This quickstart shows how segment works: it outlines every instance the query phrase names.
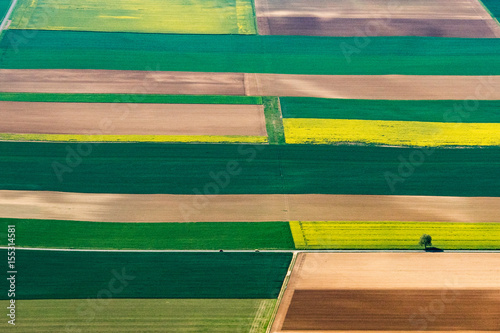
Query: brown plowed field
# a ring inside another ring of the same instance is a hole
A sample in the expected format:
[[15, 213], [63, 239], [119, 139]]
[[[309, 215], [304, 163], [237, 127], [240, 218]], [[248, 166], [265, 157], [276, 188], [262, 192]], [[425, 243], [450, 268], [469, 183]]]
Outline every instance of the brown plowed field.
[[346, 36], [416, 36], [439, 37], [478, 38], [493, 38], [497, 37], [496, 32], [491, 29], [489, 22], [481, 20], [430, 19], [384, 19], [362, 18], [344, 18], [326, 19], [315, 17], [272, 17], [267, 19], [267, 25], [271, 35], [294, 35], [317, 36], [335, 36], [339, 37]]
[[406, 100], [500, 100], [500, 76], [430, 76], [420, 75], [416, 76], [408, 75], [295, 75], [273, 74], [246, 74], [247, 95], [264, 96], [287, 96], [352, 99], [381, 99]]
[[490, 76], [378, 75], [303, 75], [269, 74], [215, 73], [119, 71], [97, 70], [64, 70], [0, 69], [0, 92], [65, 93], [101, 93], [211, 95], [286, 96], [332, 98], [361, 99], [428, 100], [468, 99], [479, 100], [500, 100], [500, 76]]
[[407, 196], [334, 195], [301, 194], [295, 195], [229, 195], [207, 196], [156, 194], [107, 194], [73, 193], [42, 191], [0, 191], [0, 210], [4, 218], [79, 220], [110, 222], [251, 222], [300, 220], [305, 221], [427, 221], [460, 222], [500, 222], [500, 198], [490, 197], [443, 197]]
[[[66, 134], [97, 134], [134, 135], [233, 135], [266, 136], [266, 127], [263, 106], [259, 105], [183, 104], [148, 104], [138, 103], [134, 104], [122, 103], [57, 103], [10, 102], [0, 102], [0, 133]], [[104, 122], [111, 125], [107, 131], [101, 131]]]
[[500, 326], [500, 253], [299, 253], [298, 257], [271, 331], [275, 333], [294, 332], [348, 332], [379, 331], [408, 332], [423, 330], [431, 332], [498, 331]]
[[421, 36], [444, 37], [468, 37], [479, 38], [500, 37], [500, 29], [478, 0], [424, 0], [402, 1], [372, 0], [341, 0], [337, 1], [319, 0], [256, 0], [259, 34], [284, 35], [348, 36]]
[[[283, 325], [283, 331], [306, 330], [310, 331], [323, 330], [342, 330], [351, 331], [355, 330], [420, 331], [424, 330], [439, 331], [459, 331], [463, 330], [478, 331], [497, 331], [500, 327], [500, 290], [295, 290], [287, 315]], [[427, 317], [423, 315], [420, 309], [427, 309]]]
[[221, 95], [245, 95], [244, 75], [237, 73], [207, 73], [185, 72], [139, 71], [97, 70], [49, 69], [0, 69], [0, 91], [5, 92], [67, 93], [109, 93], [142, 94]]

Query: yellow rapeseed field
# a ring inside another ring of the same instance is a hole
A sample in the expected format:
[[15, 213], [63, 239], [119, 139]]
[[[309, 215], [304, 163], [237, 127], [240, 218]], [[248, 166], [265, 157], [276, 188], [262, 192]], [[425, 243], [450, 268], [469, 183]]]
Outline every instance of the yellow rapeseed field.
[[58, 142], [161, 142], [184, 143], [268, 143], [268, 138], [264, 136], [220, 136], [198, 135], [81, 135], [59, 134], [20, 134], [0, 133], [0, 141], [35, 141]]
[[327, 119], [299, 119], [291, 118], [284, 120], [286, 142], [292, 144], [312, 143], [317, 144], [355, 143], [383, 145], [408, 146], [495, 146], [500, 145], [500, 123], [452, 123], [430, 122], [396, 121], [361, 120]]

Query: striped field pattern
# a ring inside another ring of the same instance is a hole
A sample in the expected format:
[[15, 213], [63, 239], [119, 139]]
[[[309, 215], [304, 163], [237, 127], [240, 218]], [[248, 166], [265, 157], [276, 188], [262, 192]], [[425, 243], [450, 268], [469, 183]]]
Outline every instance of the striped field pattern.
[[[10, 240], [16, 244], [16, 325], [19, 332], [143, 332], [292, 333], [311, 326], [338, 332], [334, 316], [325, 318], [300, 309], [328, 303], [328, 295], [344, 291], [322, 291], [325, 286], [345, 287], [380, 275], [359, 276], [367, 266], [378, 267], [379, 260], [393, 272], [409, 276], [396, 282], [408, 289], [408, 303], [422, 305], [410, 291], [441, 283], [447, 276], [445, 256], [419, 253], [417, 272], [423, 277], [426, 262], [440, 263], [427, 267], [436, 278], [410, 278], [412, 270], [400, 271], [393, 263], [410, 255], [370, 253], [359, 262], [347, 259], [346, 253], [326, 254], [296, 253], [308, 250], [418, 251], [421, 234], [430, 234], [434, 251], [500, 251], [500, 7], [497, 0], [411, 0], [392, 8], [387, 1], [259, 0], [116, 0], [18, 0], [0, 35], [0, 252], [6, 259]], [[348, 302], [332, 302], [326, 308], [349, 315], [365, 330], [391, 331], [388, 315], [373, 315], [379, 326], [371, 327], [361, 319], [366, 306], [347, 296]], [[448, 333], [475, 326], [473, 321], [464, 326], [444, 313], [439, 320]], [[290, 296], [300, 278], [309, 291], [318, 289], [301, 299]], [[386, 300], [379, 293], [367, 292], [367, 297], [382, 309]], [[476, 286], [482, 271], [459, 282]], [[0, 19], [14, 1], [0, 0]], [[324, 294], [324, 298], [308, 307], [305, 298]], [[6, 309], [12, 296], [2, 293], [0, 304]], [[344, 268], [360, 279], [346, 282]], [[0, 324], [2, 333], [12, 328], [6, 320]], [[468, 263], [477, 268], [483, 263], [476, 258]], [[4, 278], [1, 287], [9, 291], [9, 281]], [[346, 319], [341, 325], [358, 328]], [[389, 296], [396, 286], [385, 286]]]

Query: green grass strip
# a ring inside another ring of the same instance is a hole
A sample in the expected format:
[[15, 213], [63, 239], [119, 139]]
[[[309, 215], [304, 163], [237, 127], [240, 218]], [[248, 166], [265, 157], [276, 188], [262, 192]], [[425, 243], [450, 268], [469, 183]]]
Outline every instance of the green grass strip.
[[[0, 219], [0, 228], [7, 230], [7, 225], [16, 225], [17, 234], [22, 235], [16, 242], [17, 247], [49, 248], [102, 249], [171, 250], [216, 250], [220, 249], [237, 250], [270, 249], [294, 249], [292, 236], [287, 222], [208, 222], [186, 223], [119, 223], [49, 220], [13, 219]], [[7, 246], [7, 238], [0, 241], [1, 246]]]
[[263, 97], [264, 110], [266, 121], [266, 127], [268, 135], [269, 140], [269, 144], [285, 144], [285, 139], [284, 128], [280, 108], [279, 101], [279, 97]]
[[[500, 39], [475, 38], [392, 37], [374, 37], [360, 48], [359, 38], [342, 37], [228, 35], [186, 35], [57, 31], [35, 31], [9, 30], [0, 44], [0, 68], [67, 69], [150, 70], [173, 71], [263, 73], [303, 74], [366, 75], [402, 74], [411, 75], [500, 75]], [[33, 35], [37, 38], [26, 38]]]
[[[245, 333], [264, 333], [271, 319], [272, 309], [277, 301], [273, 299], [124, 299], [107, 299], [106, 295], [97, 296], [97, 292], [88, 300], [75, 299], [61, 300], [17, 300], [15, 304], [18, 311], [23, 313], [16, 320], [17, 331], [25, 333], [82, 332], [118, 332], [122, 333], [153, 332], [185, 333], [190, 332]], [[12, 326], [6, 322], [11, 319], [7, 318], [0, 323], [0, 330], [7, 332], [12, 330]], [[0, 301], [1, 308], [6, 308], [10, 305], [8, 301]], [[118, 290], [121, 285], [117, 284]]]
[[431, 234], [433, 246], [445, 250], [495, 250], [500, 249], [500, 223], [457, 223], [435, 222], [314, 222], [292, 221], [290, 224], [297, 249], [360, 249], [395, 250], [399, 249], [408, 250], [423, 249], [418, 245], [421, 234]]
[[[100, 193], [235, 194], [293, 194], [308, 193], [331, 194], [424, 195], [451, 196], [500, 196], [500, 149], [495, 147], [463, 149], [437, 148], [400, 148], [367, 146], [293, 145], [194, 144], [126, 143], [34, 143], [0, 142], [0, 190], [33, 190]], [[229, 176], [229, 183], [221, 182]], [[227, 170], [236, 170], [230, 176]]]
[[290, 118], [348, 119], [374, 120], [410, 121], [433, 122], [454, 122], [477, 123], [500, 123], [500, 101], [483, 100], [479, 101], [449, 100], [369, 100], [311, 98], [291, 97], [280, 97], [283, 117]]
[[262, 97], [244, 96], [201, 95], [156, 95], [134, 94], [66, 94], [44, 93], [14, 93], [0, 92], [0, 101], [38, 102], [85, 103], [148, 103], [171, 104], [223, 104], [246, 105], [262, 105]]
[[[116, 288], [127, 283], [122, 292], [106, 296], [108, 298], [232, 298], [240, 299], [251, 298], [277, 298], [292, 258], [292, 253], [236, 252], [103, 252], [22, 250], [17, 249], [16, 254], [16, 268], [19, 273], [16, 277], [16, 299], [76, 299], [96, 297], [103, 290], [110, 290], [110, 284]], [[8, 282], [5, 278], [0, 285], [8, 291]], [[1, 255], [7, 258], [7, 250], [0, 250]], [[7, 292], [0, 297], [7, 300]], [[18, 233], [19, 240], [23, 237]]]

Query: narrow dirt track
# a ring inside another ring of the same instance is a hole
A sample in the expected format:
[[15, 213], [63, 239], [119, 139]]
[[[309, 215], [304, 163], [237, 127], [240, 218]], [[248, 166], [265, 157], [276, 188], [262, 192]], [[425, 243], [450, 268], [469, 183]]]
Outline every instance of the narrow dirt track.
[[500, 222], [500, 198], [484, 197], [447, 197], [401, 196], [341, 195], [318, 195], [314, 194], [296, 195], [226, 195], [212, 196], [149, 194], [105, 194], [71, 193], [40, 191], [0, 191], [0, 217], [9, 218], [44, 219], [76, 220], [110, 222], [254, 222], [299, 220], [306, 221], [416, 221], [471, 222]]
[[0, 133], [83, 134], [147, 135], [245, 135], [266, 136], [266, 129], [263, 106], [258, 105], [176, 104], [148, 104], [138, 103], [134, 104], [116, 103], [54, 103], [0, 102], [0, 116], [3, 120], [0, 124]]

